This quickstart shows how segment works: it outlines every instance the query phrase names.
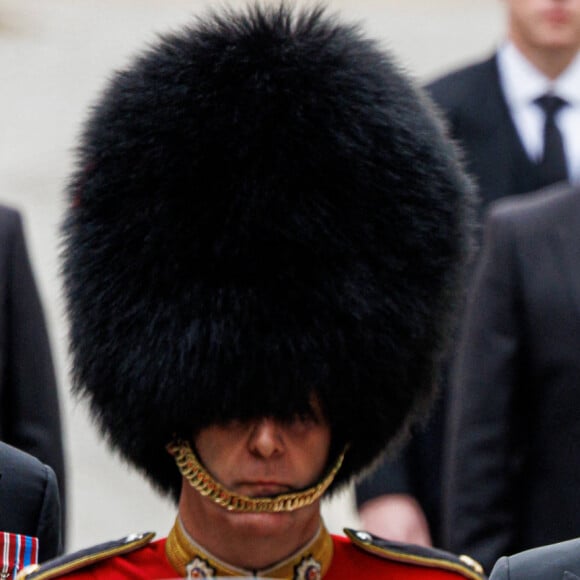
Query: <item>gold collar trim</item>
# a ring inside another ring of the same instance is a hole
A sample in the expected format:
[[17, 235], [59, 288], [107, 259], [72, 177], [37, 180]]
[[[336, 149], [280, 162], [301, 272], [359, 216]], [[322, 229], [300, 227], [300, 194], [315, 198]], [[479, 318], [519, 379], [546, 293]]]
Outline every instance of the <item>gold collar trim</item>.
[[342, 464], [346, 450], [346, 448], [339, 456], [335, 464], [323, 480], [314, 486], [298, 492], [281, 494], [276, 496], [255, 498], [237, 494], [227, 489], [211, 476], [194, 453], [187, 441], [178, 440], [169, 444], [166, 449], [172, 454], [181, 473], [196, 491], [229, 511], [242, 512], [290, 512], [311, 505], [321, 497], [331, 484]]
[[305, 546], [293, 555], [278, 564], [262, 570], [247, 570], [231, 566], [210, 554], [194, 541], [185, 530], [179, 516], [167, 538], [165, 550], [170, 563], [180, 576], [188, 579], [197, 578], [238, 577], [258, 577], [276, 578], [290, 580], [318, 580], [324, 577], [330, 566], [333, 554], [333, 543], [330, 535], [322, 523], [314, 538]]

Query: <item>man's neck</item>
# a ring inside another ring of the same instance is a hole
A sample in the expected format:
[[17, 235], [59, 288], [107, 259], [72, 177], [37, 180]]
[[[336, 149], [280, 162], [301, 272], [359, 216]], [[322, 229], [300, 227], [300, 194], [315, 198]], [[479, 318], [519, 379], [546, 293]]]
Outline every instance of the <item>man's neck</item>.
[[316, 577], [323, 577], [331, 566], [334, 550], [333, 540], [321, 522], [318, 530], [312, 539], [304, 546], [284, 559], [261, 568], [252, 568], [236, 566], [231, 564], [211, 553], [191, 537], [185, 529], [182, 521], [179, 517], [169, 534], [165, 543], [165, 552], [170, 564], [180, 577], [227, 577], [231, 576], [246, 577], [261, 575], [273, 578], [309, 578], [313, 572], [317, 572]]
[[183, 494], [179, 506], [179, 514], [184, 530], [196, 542], [215, 557], [233, 566], [249, 570], [262, 570], [289, 557], [311, 541], [320, 529], [321, 523], [319, 502], [291, 513], [271, 514], [237, 514], [229, 512], [199, 496], [200, 502], [193, 494], [185, 498]]
[[549, 79], [554, 80], [560, 76], [574, 60], [578, 52], [577, 48], [573, 47], [569, 48], [555, 48], [551, 50], [534, 48], [523, 42], [513, 34], [510, 39], [521, 53], [529, 62]]

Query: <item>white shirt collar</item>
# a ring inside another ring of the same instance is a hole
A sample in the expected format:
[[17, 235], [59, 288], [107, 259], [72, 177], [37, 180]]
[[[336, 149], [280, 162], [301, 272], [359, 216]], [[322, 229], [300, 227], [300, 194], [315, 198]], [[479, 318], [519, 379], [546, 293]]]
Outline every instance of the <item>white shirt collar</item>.
[[530, 104], [538, 97], [548, 92], [554, 92], [556, 83], [553, 82], [528, 61], [512, 42], [507, 41], [498, 49], [498, 65], [501, 82], [508, 105], [515, 109]]
[[567, 101], [575, 107], [580, 106], [580, 52], [578, 52], [575, 58], [560, 76], [552, 83], [553, 87], [553, 92]]
[[562, 74], [556, 79], [552, 81], [542, 73], [525, 58], [512, 42], [507, 41], [498, 49], [497, 58], [501, 87], [513, 121], [521, 142], [530, 159], [537, 161], [543, 156], [543, 130], [545, 118], [541, 110], [534, 102], [537, 97], [550, 92], [563, 98], [571, 105], [562, 109], [556, 121], [562, 133], [571, 180], [580, 183], [580, 52]]
[[501, 82], [508, 104], [515, 106], [528, 104], [541, 95], [550, 92], [563, 98], [574, 106], [580, 105], [580, 52], [560, 76], [554, 80], [549, 79], [532, 64], [526, 58], [512, 42], [507, 41], [498, 49], [498, 63]]

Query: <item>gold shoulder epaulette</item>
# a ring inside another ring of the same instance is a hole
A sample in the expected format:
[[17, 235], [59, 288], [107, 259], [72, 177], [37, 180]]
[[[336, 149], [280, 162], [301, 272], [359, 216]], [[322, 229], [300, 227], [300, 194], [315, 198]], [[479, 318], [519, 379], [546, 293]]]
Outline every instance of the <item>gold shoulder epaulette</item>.
[[344, 532], [354, 545], [364, 551], [388, 560], [414, 565], [451, 571], [471, 580], [481, 580], [486, 578], [483, 568], [477, 561], [468, 556], [457, 556], [451, 553], [437, 549], [390, 541], [374, 536], [368, 532], [345, 529]]
[[112, 557], [128, 553], [148, 544], [156, 534], [152, 532], [137, 534], [132, 534], [118, 540], [107, 542], [69, 554], [58, 557], [40, 564], [29, 565], [18, 573], [17, 580], [50, 580], [94, 564]]

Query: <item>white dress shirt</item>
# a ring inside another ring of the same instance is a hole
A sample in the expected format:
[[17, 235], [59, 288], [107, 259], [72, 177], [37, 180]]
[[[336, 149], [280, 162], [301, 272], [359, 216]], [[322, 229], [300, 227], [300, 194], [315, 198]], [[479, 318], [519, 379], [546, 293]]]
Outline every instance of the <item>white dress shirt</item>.
[[568, 105], [562, 108], [556, 116], [556, 123], [562, 135], [570, 180], [575, 183], [580, 183], [580, 52], [563, 73], [555, 80], [549, 79], [529, 62], [511, 42], [505, 42], [498, 51], [498, 64], [501, 85], [513, 120], [521, 141], [530, 159], [539, 162], [543, 155], [544, 112], [534, 101], [543, 94], [550, 93], [558, 96], [567, 101]]

